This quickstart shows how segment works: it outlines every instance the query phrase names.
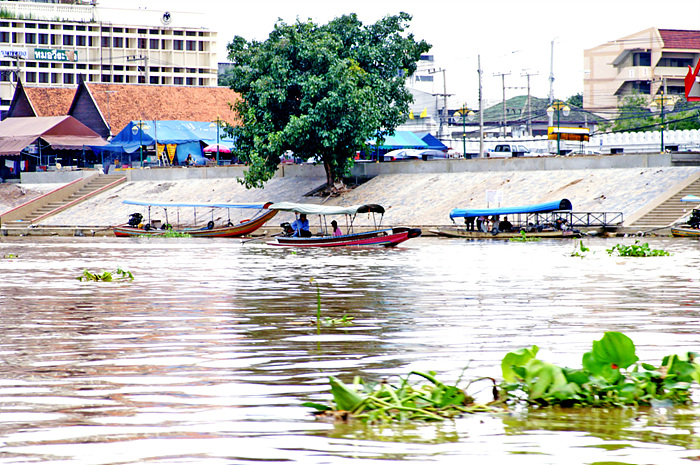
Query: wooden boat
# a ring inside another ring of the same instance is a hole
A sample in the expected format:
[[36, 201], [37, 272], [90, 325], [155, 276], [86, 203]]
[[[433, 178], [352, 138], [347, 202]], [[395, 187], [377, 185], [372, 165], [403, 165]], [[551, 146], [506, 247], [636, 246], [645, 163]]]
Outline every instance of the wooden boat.
[[685, 224], [687, 225], [681, 225], [675, 226], [671, 228], [671, 232], [672, 236], [677, 237], [700, 237], [700, 229], [691, 227], [692, 226]]
[[[276, 211], [283, 211], [292, 212], [296, 214], [319, 215], [321, 228], [321, 233], [315, 236], [307, 237], [300, 237], [292, 235], [293, 231], [288, 223], [282, 223], [283, 234], [276, 237], [274, 242], [268, 244], [279, 246], [310, 247], [376, 246], [393, 247], [411, 238], [419, 237], [421, 233], [420, 229], [404, 227], [381, 228], [381, 223], [385, 210], [382, 206], [374, 204], [346, 207], [324, 206], [312, 204], [300, 204], [283, 202], [273, 204], [267, 208]], [[345, 216], [348, 233], [337, 236], [330, 234], [326, 221], [326, 216]], [[358, 213], [361, 214], [365, 213], [372, 214], [374, 221], [374, 230], [363, 232], [354, 232], [353, 224]], [[379, 223], [376, 222], [376, 214], [380, 215]]]
[[[450, 213], [450, 218], [455, 226], [434, 229], [429, 232], [442, 237], [477, 239], [508, 239], [521, 236], [521, 231], [524, 231], [527, 237], [549, 238], [572, 238], [581, 237], [581, 233], [568, 227], [565, 220], [557, 219], [557, 212], [568, 212], [573, 208], [571, 203], [567, 198], [556, 201], [524, 206], [487, 209], [453, 209]], [[512, 228], [507, 231], [501, 231], [496, 228], [487, 231], [468, 230], [466, 226], [458, 226], [454, 218], [473, 218], [484, 217], [488, 218], [499, 217], [508, 215], [512, 218]]]
[[[208, 203], [181, 203], [147, 202], [124, 200], [124, 204], [143, 206], [148, 207], [148, 219], [144, 222], [141, 213], [133, 213], [128, 223], [112, 227], [117, 237], [151, 236], [164, 235], [172, 231], [198, 237], [240, 237], [254, 232], [275, 216], [279, 211], [266, 209], [272, 203], [260, 204], [230, 204]], [[234, 208], [255, 209], [259, 210], [253, 218], [244, 220], [236, 224], [231, 222], [230, 217], [226, 224], [217, 226], [214, 221], [212, 212], [212, 218], [204, 227], [194, 227], [174, 228], [170, 226], [168, 219], [168, 208], [201, 208], [210, 209], [213, 213], [214, 209], [230, 209]], [[158, 220], [151, 220], [151, 207], [158, 207], [163, 208], [165, 216], [165, 223], [158, 227]]]

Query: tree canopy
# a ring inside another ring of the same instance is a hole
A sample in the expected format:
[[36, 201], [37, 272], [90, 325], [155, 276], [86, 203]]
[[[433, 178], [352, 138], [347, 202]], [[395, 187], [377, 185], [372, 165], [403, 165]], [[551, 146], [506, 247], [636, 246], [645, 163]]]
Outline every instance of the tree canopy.
[[248, 187], [260, 187], [274, 175], [283, 154], [289, 150], [302, 159], [312, 158], [324, 165], [329, 186], [343, 176], [352, 165], [355, 153], [380, 131], [390, 134], [405, 120], [412, 97], [404, 85], [406, 77], [414, 73], [421, 54], [427, 52], [431, 46], [424, 41], [415, 40], [413, 34], [405, 32], [412, 17], [404, 12], [394, 16], [388, 16], [371, 25], [363, 25], [354, 14], [345, 15], [320, 26], [309, 20], [287, 24], [279, 20], [265, 42], [252, 41], [236, 36], [228, 45], [229, 59], [235, 64], [228, 76], [230, 87], [243, 96], [236, 106], [243, 125], [230, 129], [237, 138], [236, 155], [249, 167], [242, 182]]

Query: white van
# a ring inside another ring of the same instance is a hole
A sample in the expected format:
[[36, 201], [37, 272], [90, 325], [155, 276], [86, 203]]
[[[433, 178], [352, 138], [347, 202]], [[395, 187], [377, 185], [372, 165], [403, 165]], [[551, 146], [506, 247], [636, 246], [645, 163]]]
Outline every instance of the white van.
[[527, 155], [530, 151], [526, 147], [522, 145], [510, 144], [500, 144], [495, 146], [494, 150], [486, 153], [486, 156], [490, 158], [499, 158], [522, 157]]

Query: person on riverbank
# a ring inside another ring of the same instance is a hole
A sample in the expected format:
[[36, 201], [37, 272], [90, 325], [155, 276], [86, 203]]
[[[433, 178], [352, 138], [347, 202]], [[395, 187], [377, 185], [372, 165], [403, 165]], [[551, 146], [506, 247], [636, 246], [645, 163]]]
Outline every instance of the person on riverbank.
[[301, 213], [297, 219], [291, 225], [294, 230], [293, 236], [298, 237], [311, 237], [310, 226], [306, 214]]

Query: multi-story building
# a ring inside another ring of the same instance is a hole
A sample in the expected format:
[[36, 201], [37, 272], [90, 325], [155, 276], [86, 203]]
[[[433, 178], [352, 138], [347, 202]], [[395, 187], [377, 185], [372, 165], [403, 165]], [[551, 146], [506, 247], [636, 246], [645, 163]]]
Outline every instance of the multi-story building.
[[27, 86], [76, 87], [81, 74], [88, 83], [147, 84], [186, 86], [217, 86], [216, 32], [195, 26], [201, 19], [201, 14], [147, 9], [131, 10], [99, 7], [96, 1], [63, 4], [32, 1], [0, 1], [0, 105], [3, 112], [8, 109], [18, 78]]
[[584, 81], [584, 109], [594, 112], [610, 111], [616, 109], [622, 98], [635, 93], [649, 96], [650, 102], [664, 93], [666, 97], [678, 98], [684, 94], [684, 78], [688, 71], [688, 66], [696, 66], [700, 57], [700, 31], [650, 28], [584, 51], [584, 67], [586, 74]]

